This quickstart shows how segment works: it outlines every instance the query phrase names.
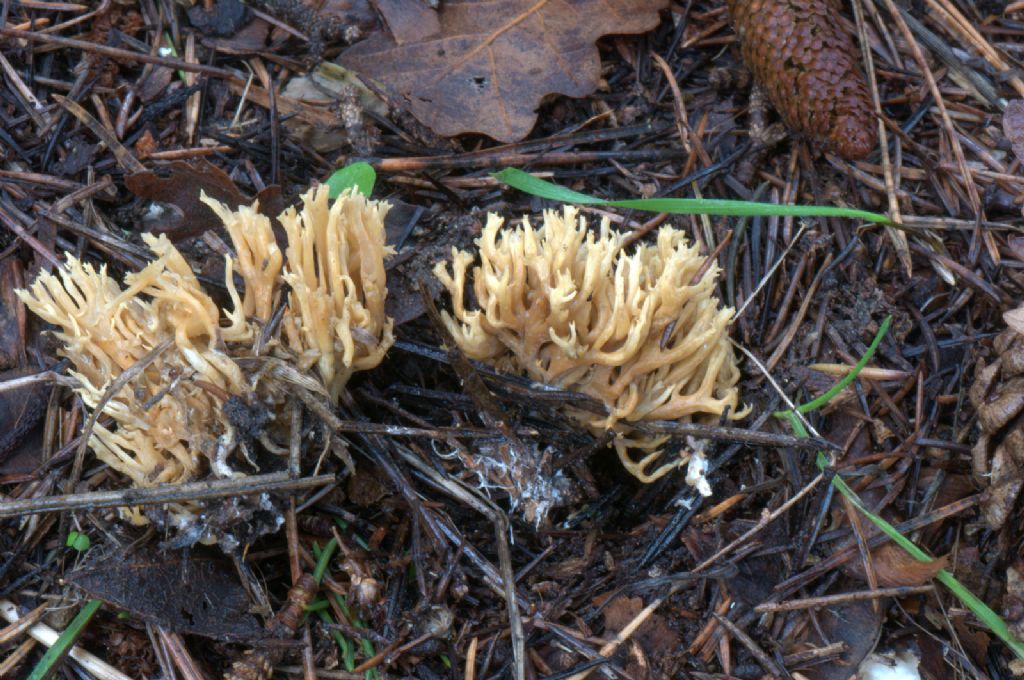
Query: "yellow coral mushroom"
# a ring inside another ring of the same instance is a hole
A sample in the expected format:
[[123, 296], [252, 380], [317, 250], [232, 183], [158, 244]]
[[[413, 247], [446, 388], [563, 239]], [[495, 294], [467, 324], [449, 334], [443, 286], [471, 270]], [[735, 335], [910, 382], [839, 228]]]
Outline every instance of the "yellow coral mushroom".
[[347, 193], [332, 205], [328, 205], [328, 187], [322, 185], [304, 194], [301, 212], [289, 207], [279, 218], [288, 235], [287, 262], [284, 278], [291, 288], [288, 313], [282, 325], [288, 344], [296, 353], [314, 356], [322, 379], [335, 400], [353, 371], [365, 370], [378, 365], [394, 341], [392, 320], [385, 315], [386, 279], [384, 256], [392, 251], [385, 244], [384, 218], [390, 206], [382, 202], [369, 201], [359, 193]]
[[[100, 270], [71, 256], [56, 275], [45, 273], [18, 295], [33, 312], [58, 328], [56, 334], [80, 384], [77, 391], [89, 408], [97, 408], [113, 381], [163, 342], [170, 346], [101, 407], [117, 427], [94, 426], [89, 446], [99, 458], [140, 486], [190, 481], [210, 471], [219, 476], [241, 475], [226, 463], [235, 445], [234, 429], [218, 399], [250, 395], [256, 382], [235, 359], [253, 356], [252, 346], [280, 301], [285, 282], [291, 287], [282, 322], [284, 342], [271, 341], [268, 349], [280, 359], [318, 364], [323, 382], [335, 399], [353, 371], [376, 367], [393, 342], [392, 323], [384, 314], [386, 245], [383, 219], [388, 206], [349, 192], [330, 204], [326, 186], [305, 193], [301, 210], [289, 209], [281, 216], [289, 241], [286, 259], [276, 243], [270, 221], [253, 206], [232, 211], [212, 199], [202, 198], [223, 220], [236, 254], [226, 260], [225, 283], [234, 308], [223, 311], [203, 289], [186, 261], [166, 237], [142, 236], [157, 258], [139, 272], [126, 275], [123, 287]], [[193, 508], [178, 506], [170, 514], [180, 527]], [[240, 297], [233, 280], [233, 273], [239, 272], [246, 288]], [[274, 401], [268, 394], [257, 394], [265, 402]], [[143, 516], [134, 510], [129, 515], [139, 521]]]
[[[224, 311], [231, 324], [221, 331], [226, 341], [248, 342], [253, 340], [254, 325], [251, 320], [264, 324], [270, 319], [279, 291], [283, 256], [276, 242], [270, 220], [258, 211], [258, 206], [241, 206], [235, 211], [206, 195], [201, 195], [202, 202], [212, 209], [223, 222], [235, 249], [235, 257], [225, 257], [225, 282], [234, 307], [232, 312]], [[236, 265], [245, 283], [244, 299], [239, 298], [233, 279], [233, 273]]]
[[[571, 207], [544, 213], [543, 225], [535, 229], [526, 218], [515, 229], [502, 229], [503, 219], [491, 213], [477, 242], [479, 262], [472, 270], [472, 287], [478, 307], [468, 308], [463, 294], [475, 256], [453, 248], [451, 271], [443, 261], [433, 271], [451, 295], [453, 315], [444, 318], [461, 349], [470, 357], [509, 371], [523, 372], [536, 381], [583, 393], [604, 402], [608, 413], [604, 418], [576, 410], [573, 416], [593, 431], [616, 430], [616, 449], [626, 469], [644, 482], [654, 481], [690, 458], [687, 453], [650, 471], [666, 438], [640, 436], [629, 424], [644, 420], [718, 418], [728, 407], [731, 418], [739, 418], [737, 385], [740, 375], [727, 332], [734, 310], [721, 308], [713, 292], [718, 266], [705, 267], [705, 260], [679, 230], [662, 227], [654, 245], [639, 244], [628, 254], [623, 237], [603, 220], [598, 235], [587, 230], [585, 220]], [[645, 452], [638, 461], [630, 457], [630, 448]]]
[[99, 269], [71, 257], [57, 275], [43, 274], [27, 289], [16, 293], [35, 314], [60, 328], [55, 335], [64, 343], [60, 353], [72, 360], [72, 375], [80, 381], [77, 391], [89, 408], [96, 408], [113, 380], [168, 338], [175, 342], [131, 382], [105, 403], [102, 410], [118, 424], [115, 431], [96, 424], [89, 443], [100, 459], [127, 476], [138, 486], [191, 479], [202, 467], [202, 458], [213, 454], [218, 411], [210, 394], [182, 378], [196, 374], [227, 391], [243, 387], [242, 373], [232, 360], [217, 349], [219, 312], [214, 302], [207, 296], [181, 256], [165, 237], [146, 236], [146, 242], [158, 257], [140, 272], [126, 276], [124, 289]]

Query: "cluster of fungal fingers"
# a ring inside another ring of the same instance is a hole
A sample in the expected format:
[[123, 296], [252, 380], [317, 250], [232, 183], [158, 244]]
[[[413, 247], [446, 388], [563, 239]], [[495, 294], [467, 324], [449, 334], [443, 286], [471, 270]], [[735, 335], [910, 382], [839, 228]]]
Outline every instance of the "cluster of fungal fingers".
[[132, 384], [111, 397], [102, 409], [115, 420], [116, 429], [96, 423], [90, 443], [97, 455], [140, 487], [192, 478], [201, 467], [203, 451], [212, 456], [215, 445], [215, 403], [209, 392], [182, 378], [196, 373], [209, 383], [228, 392], [240, 392], [245, 384], [238, 366], [219, 348], [219, 308], [200, 287], [187, 264], [165, 236], [144, 238], [156, 257], [144, 270], [127, 276], [124, 288], [107, 275], [105, 266], [98, 269], [73, 257], [56, 274], [42, 274], [29, 289], [18, 293], [33, 312], [60, 329], [55, 334], [63, 345], [61, 353], [73, 360], [72, 375], [79, 381], [78, 393], [89, 408], [96, 409], [112, 381], [169, 338], [175, 343], [142, 371]]
[[392, 253], [385, 243], [383, 224], [388, 204], [354, 200], [340, 201], [328, 206], [328, 187], [323, 186], [299, 211], [289, 207], [280, 217], [288, 236], [286, 283], [290, 286], [289, 309], [292, 313], [285, 317], [283, 328], [288, 345], [296, 352], [316, 362], [319, 373], [334, 400], [353, 372], [370, 369], [378, 365], [394, 341], [392, 320], [386, 317], [384, 309], [387, 290], [384, 255]]
[[[571, 415], [593, 432], [615, 431], [615, 447], [624, 466], [643, 482], [653, 481], [690, 459], [688, 452], [657, 466], [665, 438], [644, 435], [630, 425], [645, 420], [716, 420], [728, 409], [730, 418], [739, 418], [737, 383], [740, 375], [727, 333], [734, 310], [721, 307], [715, 295], [716, 264], [709, 265], [680, 230], [661, 228], [655, 244], [639, 244], [628, 253], [623, 238], [603, 219], [599, 234], [592, 233], [574, 208], [565, 207], [562, 212], [545, 211], [542, 226], [535, 228], [526, 218], [515, 229], [502, 229], [503, 219], [491, 214], [478, 240], [478, 254], [453, 249], [451, 269], [442, 261], [433, 270], [452, 298], [452, 313], [443, 317], [460, 348], [470, 357], [506, 371], [522, 373], [542, 383], [576, 391], [601, 401], [608, 411], [603, 417], [577, 410]], [[468, 305], [465, 294], [469, 277], [477, 306]]]
[[[44, 273], [18, 294], [31, 311], [55, 326], [61, 354], [71, 360], [78, 393], [88, 408], [99, 409], [114, 421], [107, 427], [97, 421], [88, 440], [97, 457], [141, 487], [196, 480], [210, 473], [217, 477], [234, 477], [253, 467], [245, 447], [248, 433], [239, 433], [230, 414], [242, 404], [261, 416], [257, 420], [275, 420], [285, 400], [259, 367], [267, 362], [283, 360], [297, 366], [319, 364], [323, 393], [336, 397], [353, 371], [375, 367], [394, 340], [383, 308], [385, 240], [383, 220], [387, 207], [352, 192], [329, 204], [327, 187], [317, 187], [304, 195], [300, 218], [292, 208], [281, 217], [288, 235], [287, 258], [277, 244], [270, 221], [252, 206], [233, 211], [204, 196], [203, 200], [222, 218], [235, 252], [225, 262], [225, 282], [232, 308], [222, 310], [200, 284], [186, 260], [166, 237], [142, 236], [156, 258], [140, 272], [127, 274], [121, 286], [101, 268], [72, 257], [54, 274]], [[180, 528], [194, 520], [197, 508], [181, 505], [170, 508], [170, 520]], [[266, 338], [264, 332], [279, 305], [282, 309], [281, 331]], [[117, 391], [110, 388], [129, 368], [142, 368]], [[143, 366], [139, 361], [163, 346], [157, 357]], [[143, 523], [147, 518], [133, 510], [128, 516]], [[236, 272], [245, 286], [241, 296], [235, 283]], [[267, 443], [271, 454], [288, 449]], [[291, 287], [286, 300], [281, 300], [286, 283]]]
[[877, 129], [872, 102], [865, 78], [858, 65], [858, 53], [850, 35], [836, 22], [838, 0], [729, 0], [728, 8], [740, 42], [743, 58], [788, 126], [830, 151], [850, 160], [865, 158], [877, 145]]

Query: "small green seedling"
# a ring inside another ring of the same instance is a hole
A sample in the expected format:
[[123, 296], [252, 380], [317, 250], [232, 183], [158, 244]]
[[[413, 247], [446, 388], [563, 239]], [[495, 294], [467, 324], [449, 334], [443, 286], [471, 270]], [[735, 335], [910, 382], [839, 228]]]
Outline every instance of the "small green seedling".
[[332, 199], [337, 198], [344, 190], [355, 187], [366, 197], [371, 196], [376, 180], [376, 173], [373, 167], [368, 163], [360, 161], [345, 166], [335, 171], [325, 182], [329, 188], [329, 194]]
[[88, 535], [76, 531], [72, 531], [67, 535], [65, 546], [81, 553], [89, 549], [91, 541]]
[[[313, 542], [313, 552], [316, 562], [313, 574], [315, 580], [320, 583], [329, 565], [331, 557], [338, 546], [336, 541], [333, 537], [322, 549], [317, 543]], [[341, 653], [343, 665], [349, 673], [356, 668], [354, 643], [337, 629], [332, 629], [331, 634]], [[363, 629], [367, 627], [348, 606], [345, 598], [335, 593], [329, 593], [334, 605], [353, 627]], [[306, 608], [307, 613], [315, 613], [327, 625], [335, 624], [327, 600], [319, 599]], [[361, 647], [365, 656], [372, 657], [376, 654], [372, 642], [362, 638]], [[364, 672], [364, 680], [379, 680], [379, 672], [375, 667]]]

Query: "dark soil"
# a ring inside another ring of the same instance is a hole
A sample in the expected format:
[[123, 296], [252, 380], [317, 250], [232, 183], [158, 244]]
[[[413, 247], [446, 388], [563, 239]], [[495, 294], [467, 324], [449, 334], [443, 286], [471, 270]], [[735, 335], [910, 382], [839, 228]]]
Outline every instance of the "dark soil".
[[[187, 536], [128, 523], [111, 507], [54, 505], [37, 514], [10, 517], [4, 506], [28, 499], [124, 489], [127, 482], [76, 446], [88, 412], [66, 386], [0, 390], [0, 596], [27, 612], [48, 603], [40, 621], [61, 632], [87, 599], [105, 602], [77, 643], [131, 678], [216, 678], [252, 648], [283, 678], [513, 678], [515, 645], [525, 648], [525, 677], [848, 679], [871, 651], [912, 653], [924, 678], [1010, 678], [1016, 656], [933, 575], [943, 565], [1006, 621], [1012, 634], [1024, 635], [1021, 466], [1003, 474], [993, 492], [988, 459], [1020, 423], [1002, 425], [972, 457], [981, 429], [968, 393], [978, 370], [1000, 356], [993, 343], [1021, 296], [1024, 243], [1019, 232], [1024, 181], [999, 105], [966, 88], [916, 30], [940, 94], [937, 102], [907, 40], [881, 3], [865, 3], [889, 150], [850, 164], [781, 129], [774, 110], [752, 92], [721, 0], [676, 1], [649, 35], [601, 39], [605, 87], [586, 98], [550, 97], [529, 139], [504, 147], [484, 137], [439, 138], [392, 100], [386, 114], [365, 112], [351, 92], [289, 112], [278, 101], [287, 82], [380, 26], [374, 10], [357, 2], [328, 2], [313, 26], [303, 3], [257, 3], [127, 0], [92, 6], [38, 1], [2, 3], [5, 25], [37, 34], [0, 33], [0, 383], [44, 370], [66, 372], [54, 340], [12, 293], [71, 254], [107, 266], [115, 278], [146, 264], [142, 232], [168, 233], [211, 289], [223, 278], [223, 258], [204, 232], [226, 233], [196, 200], [200, 188], [238, 206], [257, 198], [271, 216], [345, 163], [365, 158], [379, 171], [374, 197], [391, 201], [388, 306], [399, 339], [381, 366], [352, 379], [338, 417], [360, 424], [342, 435], [354, 469], [327, 448], [316, 414], [304, 413], [302, 476], [336, 475], [327, 485], [268, 495], [266, 506], [231, 498], [206, 501], [210, 515], [236, 527], [237, 550], [191, 545]], [[714, 496], [702, 498], [675, 473], [646, 486], [625, 474], [613, 450], [561, 413], [570, 396], [457, 359], [426, 312], [420, 284], [444, 308], [431, 267], [477, 236], [487, 213], [536, 214], [549, 203], [503, 187], [489, 175], [515, 154], [517, 166], [579, 191], [606, 198], [669, 195], [847, 206], [902, 213], [901, 230], [845, 219], [678, 217], [609, 209], [617, 227], [642, 238], [665, 221], [687, 230], [708, 254], [732, 234], [719, 256], [721, 300], [741, 310], [732, 337], [747, 351], [741, 393], [752, 414], [731, 426], [778, 437], [756, 445], [705, 432]], [[940, 43], [965, 58], [962, 67], [1008, 101], [1024, 94], [984, 59], [978, 45], [923, 8], [956, 5], [987, 43], [1019, 56], [1024, 13], [1003, 14], [1003, 3], [937, 0], [905, 4]], [[820, 395], [840, 377], [820, 364], [855, 364], [889, 315], [893, 321], [865, 375], [807, 420], [834, 447], [821, 474], [814, 448], [795, 446], [786, 423], [770, 414]], [[535, 523], [524, 518], [530, 499], [493, 485], [486, 457], [510, 460], [556, 486], [564, 501]], [[834, 474], [940, 563], [922, 566], [891, 545], [828, 484]], [[0, 676], [26, 678], [46, 651], [21, 632], [0, 629]], [[296, 594], [320, 608], [306, 618], [286, 598], [296, 575], [313, 572], [320, 549], [335, 542], [323, 582]], [[694, 145], [682, 146], [672, 90], [651, 55], [661, 55], [678, 79]], [[250, 438], [258, 438], [265, 414], [234, 404]], [[505, 576], [510, 568], [523, 633], [510, 626]], [[92, 547], [81, 555], [65, 545], [70, 531], [89, 535]], [[169, 40], [184, 60], [207, 70], [186, 73], [163, 51]], [[104, 53], [54, 41], [62, 36], [122, 50]], [[97, 677], [69, 658], [57, 677]], [[996, 528], [986, 518], [996, 504], [1006, 520]], [[369, 425], [425, 429], [410, 436]], [[483, 434], [456, 439], [443, 427]], [[250, 102], [239, 100], [251, 71]], [[950, 140], [962, 148], [967, 177]], [[130, 55], [162, 55], [146, 64]]]

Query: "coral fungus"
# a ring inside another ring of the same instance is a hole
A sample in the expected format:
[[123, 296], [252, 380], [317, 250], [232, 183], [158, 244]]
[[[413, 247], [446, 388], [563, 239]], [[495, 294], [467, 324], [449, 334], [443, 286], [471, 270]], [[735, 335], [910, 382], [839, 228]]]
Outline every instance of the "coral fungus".
[[[166, 237], [143, 236], [156, 259], [139, 272], [126, 275], [123, 288], [100, 268], [71, 257], [56, 274], [42, 274], [20, 297], [31, 310], [55, 327], [62, 354], [71, 360], [78, 393], [89, 408], [99, 408], [114, 421], [111, 427], [95, 424], [89, 444], [99, 458], [140, 486], [189, 481], [211, 471], [219, 477], [243, 474], [227, 461], [237, 447], [249, 458], [221, 399], [238, 399], [274, 414], [282, 403], [258, 368], [256, 344], [278, 304], [286, 281], [291, 287], [282, 315], [282, 339], [272, 338], [262, 346], [263, 356], [303, 366], [318, 364], [325, 390], [336, 398], [352, 372], [376, 366], [392, 343], [391, 323], [384, 313], [384, 218], [387, 208], [356, 193], [346, 194], [330, 205], [326, 186], [305, 193], [301, 213], [289, 208], [281, 217], [288, 235], [287, 257], [282, 257], [269, 220], [252, 206], [233, 211], [211, 199], [203, 199], [223, 220], [235, 253], [226, 258], [225, 283], [234, 309], [221, 309], [204, 290], [187, 262]], [[168, 347], [115, 394], [106, 395], [114, 381], [162, 343]], [[194, 508], [176, 507], [171, 514], [179, 525], [191, 520]], [[245, 285], [240, 297], [233, 276], [237, 271]]]
[[[740, 376], [727, 332], [734, 311], [720, 307], [714, 291], [717, 266], [705, 267], [705, 258], [674, 228], [662, 228], [654, 245], [641, 244], [629, 253], [623, 238], [603, 220], [599, 234], [590, 233], [574, 208], [565, 207], [562, 212], [545, 211], [543, 227], [535, 228], [526, 219], [516, 229], [502, 229], [503, 220], [492, 213], [478, 241], [479, 264], [472, 269], [472, 287], [478, 307], [468, 307], [464, 292], [475, 255], [453, 249], [451, 271], [442, 261], [433, 270], [452, 297], [453, 314], [444, 318], [461, 349], [470, 357], [508, 371], [523, 372], [536, 381], [576, 391], [600, 400], [608, 409], [604, 417], [576, 410], [571, 414], [592, 431], [616, 430], [615, 446], [625, 467], [642, 481], [651, 482], [689, 459], [687, 453], [650, 471], [666, 438], [646, 436], [629, 425], [644, 420], [717, 418], [728, 408], [732, 418], [740, 417], [736, 384]], [[630, 448], [644, 452], [638, 461], [629, 456]]]
[[289, 345], [294, 351], [315, 356], [321, 377], [335, 399], [353, 371], [365, 370], [377, 366], [393, 342], [392, 321], [385, 316], [386, 280], [383, 258], [390, 250], [386, 247], [383, 221], [389, 206], [378, 202], [370, 202], [358, 194], [328, 207], [328, 188], [322, 185], [312, 196], [307, 194], [301, 213], [290, 207], [279, 217], [288, 234], [287, 267], [284, 278], [291, 288], [284, 328]]

